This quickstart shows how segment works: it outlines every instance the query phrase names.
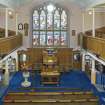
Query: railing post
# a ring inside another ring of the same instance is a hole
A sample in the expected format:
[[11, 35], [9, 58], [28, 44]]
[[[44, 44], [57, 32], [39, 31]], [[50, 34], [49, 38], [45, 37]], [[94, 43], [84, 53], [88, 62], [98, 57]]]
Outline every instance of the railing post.
[[96, 77], [95, 64], [95, 59], [92, 59], [92, 64], [91, 77], [91, 83], [94, 84], [96, 83]]

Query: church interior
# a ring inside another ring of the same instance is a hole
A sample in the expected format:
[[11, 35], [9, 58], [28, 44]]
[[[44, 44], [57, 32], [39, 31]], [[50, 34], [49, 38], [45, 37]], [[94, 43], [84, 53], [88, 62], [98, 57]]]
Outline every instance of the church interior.
[[105, 0], [0, 0], [0, 105], [50, 105], [48, 104], [57, 105], [105, 105]]

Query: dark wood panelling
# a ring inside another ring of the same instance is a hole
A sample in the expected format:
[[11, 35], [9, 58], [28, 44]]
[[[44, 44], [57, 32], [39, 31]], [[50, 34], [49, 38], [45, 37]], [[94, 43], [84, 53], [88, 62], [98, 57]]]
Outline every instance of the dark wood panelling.
[[[58, 65], [60, 68], [60, 72], [68, 71], [73, 68], [73, 49], [69, 48], [58, 48], [57, 51], [57, 55]], [[28, 48], [27, 51], [18, 51], [18, 55], [24, 53], [28, 56], [29, 56], [29, 58], [26, 63], [30, 67], [31, 66], [35, 71], [35, 66], [40, 65], [40, 69], [42, 65], [43, 55], [43, 53], [42, 53], [44, 49], [45, 48]], [[19, 68], [21, 69], [22, 62], [20, 60], [19, 63]], [[79, 66], [75, 67], [78, 68], [78, 67]], [[80, 69], [80, 66], [79, 67]]]

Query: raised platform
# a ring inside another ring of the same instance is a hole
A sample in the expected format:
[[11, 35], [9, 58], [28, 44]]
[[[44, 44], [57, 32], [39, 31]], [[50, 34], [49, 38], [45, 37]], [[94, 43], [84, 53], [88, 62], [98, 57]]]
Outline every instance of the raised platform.
[[94, 96], [92, 92], [88, 91], [86, 92], [52, 92], [54, 93], [50, 92], [37, 92], [21, 93], [8, 93], [6, 97], [4, 99], [4, 105], [26, 105], [30, 104], [32, 105], [36, 104], [35, 105], [39, 104], [40, 105], [44, 105], [50, 103], [55, 105], [59, 105], [59, 104], [64, 105], [68, 104], [71, 105], [75, 104], [76, 105], [84, 105], [82, 104], [89, 105], [98, 105], [98, 98]]
[[[9, 94], [6, 95], [8, 95], [12, 93], [13, 95], [13, 93], [18, 94], [25, 94], [26, 97], [28, 93], [29, 94], [41, 94], [42, 96], [42, 92], [44, 94], [56, 94], [54, 93], [59, 94], [63, 94], [64, 96], [64, 93], [72, 94], [73, 91], [73, 94], [77, 92], [92, 92], [90, 91], [94, 92], [95, 96], [100, 96], [98, 97], [104, 96], [104, 94], [100, 95], [102, 94], [98, 92], [94, 86], [94, 89], [89, 80], [83, 72], [79, 71], [72, 71], [68, 73], [63, 73], [61, 76], [60, 80], [60, 84], [59, 86], [53, 85], [46, 85], [42, 86], [40, 83], [40, 77], [39, 73], [37, 73], [33, 75], [30, 75], [32, 76], [28, 79], [31, 81], [32, 85], [30, 87], [26, 88], [21, 87], [21, 83], [23, 80], [21, 72], [17, 72], [12, 79], [10, 83], [10, 87], [9, 85], [8, 90]], [[72, 102], [68, 104], [70, 105], [78, 105], [76, 102], [74, 103], [76, 104], [73, 103], [74, 101], [70, 101], [71, 99], [68, 100], [62, 100], [67, 102], [66, 103], [64, 102], [60, 103], [60, 102], [53, 103], [51, 104], [58, 105], [68, 105], [67, 101]], [[7, 103], [4, 104], [6, 105], [29, 105], [29, 103], [27, 103], [23, 102], [23, 99], [21, 103], [20, 101], [22, 100], [19, 99], [19, 102], [14, 104], [14, 101], [12, 100], [13, 102], [11, 104], [7, 102]], [[33, 100], [28, 100], [28, 102], [30, 101], [30, 105], [42, 105], [42, 102], [41, 104], [39, 103], [32, 102]], [[96, 103], [94, 104], [93, 102], [93, 104], [89, 102], [82, 103], [82, 104], [80, 103], [79, 105], [85, 105], [83, 104], [88, 105], [97, 105]], [[43, 104], [47, 105], [50, 103], [43, 103]], [[78, 98], [79, 97], [75, 98], [78, 99]], [[0, 105], [2, 105], [1, 102]], [[85, 104], [85, 103], [89, 103], [87, 104]]]

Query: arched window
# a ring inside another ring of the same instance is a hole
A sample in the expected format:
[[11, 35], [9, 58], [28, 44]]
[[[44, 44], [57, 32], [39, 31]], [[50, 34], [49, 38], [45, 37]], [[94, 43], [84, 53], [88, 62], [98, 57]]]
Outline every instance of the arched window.
[[56, 47], [60, 46], [65, 47], [67, 46], [68, 29], [67, 31], [68, 28], [67, 23], [68, 22], [67, 19], [67, 10], [66, 12], [63, 8], [57, 7], [51, 4], [48, 5], [39, 7], [34, 10], [33, 17], [33, 47], [39, 47], [37, 46], [42, 47], [40, 46], [44, 47], [51, 46]]

